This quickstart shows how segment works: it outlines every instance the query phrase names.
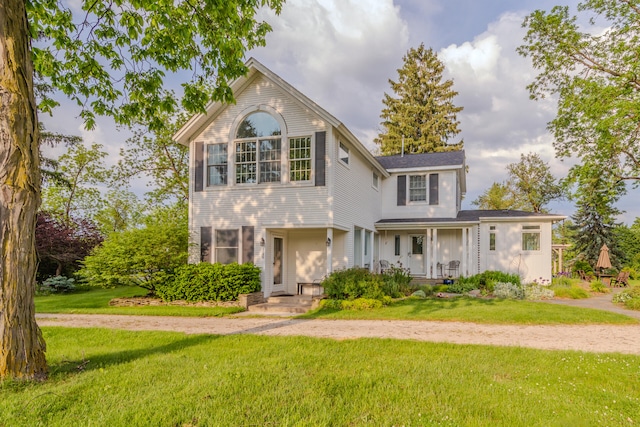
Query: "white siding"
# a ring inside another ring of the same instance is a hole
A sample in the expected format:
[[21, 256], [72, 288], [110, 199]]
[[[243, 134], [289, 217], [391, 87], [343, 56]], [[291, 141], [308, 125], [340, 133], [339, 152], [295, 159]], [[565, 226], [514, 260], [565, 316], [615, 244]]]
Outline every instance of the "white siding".
[[[382, 185], [382, 218], [455, 218], [457, 215], [458, 200], [456, 200], [457, 177], [455, 171], [440, 171], [434, 170], [427, 173], [439, 173], [439, 201], [438, 205], [429, 205], [428, 202], [409, 202], [409, 176], [413, 173], [394, 173], [388, 178], [383, 180]], [[407, 175], [407, 204], [404, 206], [398, 206], [397, 201], [397, 175]]]
[[[495, 270], [519, 274], [524, 283], [538, 279], [551, 280], [551, 223], [547, 222], [488, 222], [480, 224], [480, 271]], [[523, 225], [540, 225], [540, 251], [522, 251], [522, 229]], [[489, 226], [495, 226], [496, 240], [496, 251], [489, 251]]]

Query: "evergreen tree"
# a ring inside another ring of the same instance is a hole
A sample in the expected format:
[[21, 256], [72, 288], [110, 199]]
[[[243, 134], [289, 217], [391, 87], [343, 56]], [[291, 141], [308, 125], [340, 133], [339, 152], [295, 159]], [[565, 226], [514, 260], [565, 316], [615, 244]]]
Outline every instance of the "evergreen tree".
[[453, 144], [448, 144], [448, 140], [460, 132], [456, 115], [464, 108], [455, 106], [452, 101], [457, 94], [452, 88], [453, 80], [443, 81], [444, 66], [432, 49], [426, 49], [422, 43], [417, 49], [411, 48], [403, 58], [404, 66], [398, 70], [398, 82], [388, 80], [396, 97], [385, 93], [383, 101], [384, 107], [381, 114], [383, 130], [373, 142], [379, 145], [382, 155], [393, 155], [402, 153], [402, 140], [404, 136], [404, 153], [417, 153], [455, 151], [463, 149], [463, 141]]
[[615, 182], [608, 182], [592, 168], [588, 169], [580, 165], [581, 171], [590, 171], [590, 173], [580, 173], [578, 183], [576, 211], [571, 218], [574, 224], [569, 230], [575, 233], [573, 241], [577, 259], [586, 261], [595, 267], [602, 244], [608, 245], [610, 258], [613, 266], [618, 267], [623, 257], [614, 237], [614, 230], [617, 225], [615, 221], [615, 216], [622, 213], [612, 205], [617, 201], [623, 190], [624, 184], [619, 181]]

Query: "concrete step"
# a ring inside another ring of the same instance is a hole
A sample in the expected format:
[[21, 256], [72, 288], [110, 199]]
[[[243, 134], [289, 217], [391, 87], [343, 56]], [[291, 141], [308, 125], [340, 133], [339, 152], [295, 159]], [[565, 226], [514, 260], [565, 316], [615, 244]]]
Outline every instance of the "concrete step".
[[293, 315], [306, 313], [307, 311], [311, 310], [313, 303], [312, 297], [308, 295], [285, 296], [279, 295], [269, 297], [266, 303], [248, 306], [248, 312], [267, 314], [289, 314]]

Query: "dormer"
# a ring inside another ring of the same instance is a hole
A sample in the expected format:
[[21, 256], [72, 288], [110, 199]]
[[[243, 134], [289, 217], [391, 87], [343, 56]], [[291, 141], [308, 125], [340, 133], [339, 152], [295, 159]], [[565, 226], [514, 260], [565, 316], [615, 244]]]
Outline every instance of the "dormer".
[[465, 151], [453, 151], [451, 152], [415, 154], [410, 154], [378, 157], [377, 159], [390, 175], [383, 183], [382, 217], [387, 218], [454, 218], [461, 209], [461, 200], [466, 191]]

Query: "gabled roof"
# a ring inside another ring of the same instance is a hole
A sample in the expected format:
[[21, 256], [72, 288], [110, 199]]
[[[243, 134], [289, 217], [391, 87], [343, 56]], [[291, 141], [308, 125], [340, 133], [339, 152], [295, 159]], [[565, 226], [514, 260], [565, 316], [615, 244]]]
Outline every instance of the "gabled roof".
[[459, 151], [439, 152], [385, 156], [376, 157], [376, 159], [389, 173], [417, 171], [433, 169], [457, 169], [460, 185], [461, 192], [466, 194], [466, 177], [465, 154], [464, 149]]
[[397, 155], [389, 156], [379, 156], [375, 158], [388, 170], [395, 169], [411, 169], [425, 167], [461, 166], [465, 164], [465, 155], [464, 151], [451, 151], [449, 152], [441, 152], [414, 154]]
[[[254, 77], [259, 73], [269, 80], [305, 108], [312, 111], [340, 132], [349, 143], [385, 177], [389, 176], [388, 172], [342, 122], [328, 112], [259, 62], [259, 61], [252, 57], [245, 64], [249, 69], [246, 75], [233, 81], [230, 86], [234, 94], [241, 92]], [[191, 138], [196, 135], [221, 111], [229, 105], [217, 101], [209, 104], [206, 108], [206, 113], [195, 115], [180, 128], [173, 136], [173, 140], [181, 144], [188, 146]]]

